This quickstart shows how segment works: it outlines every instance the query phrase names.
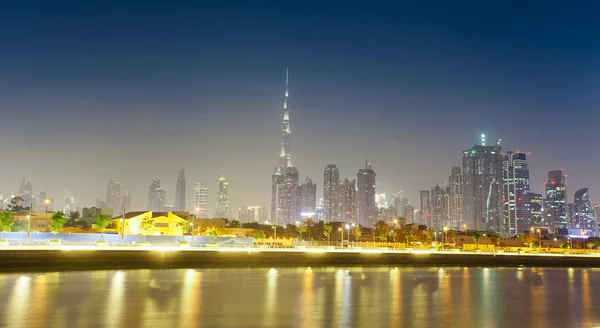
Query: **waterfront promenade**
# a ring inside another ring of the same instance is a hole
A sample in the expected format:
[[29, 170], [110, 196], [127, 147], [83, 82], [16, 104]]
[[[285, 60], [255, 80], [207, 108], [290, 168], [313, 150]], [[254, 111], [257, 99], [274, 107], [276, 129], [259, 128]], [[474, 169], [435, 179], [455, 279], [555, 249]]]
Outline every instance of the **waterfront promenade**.
[[13, 246], [0, 250], [0, 271], [6, 272], [25, 271], [53, 271], [144, 268], [150, 269], [171, 268], [220, 268], [224, 267], [241, 268], [264, 267], [313, 267], [336, 266], [458, 266], [481, 267], [522, 266], [567, 267], [600, 267], [600, 257], [596, 254], [550, 254], [474, 252], [464, 252], [413, 250], [352, 249], [305, 248], [279, 249], [208, 247], [200, 247], [191, 249], [174, 246], [154, 246], [150, 247], [112, 246], [108, 248], [97, 248], [93, 246], [76, 245], [58, 247], [54, 249], [36, 246]]

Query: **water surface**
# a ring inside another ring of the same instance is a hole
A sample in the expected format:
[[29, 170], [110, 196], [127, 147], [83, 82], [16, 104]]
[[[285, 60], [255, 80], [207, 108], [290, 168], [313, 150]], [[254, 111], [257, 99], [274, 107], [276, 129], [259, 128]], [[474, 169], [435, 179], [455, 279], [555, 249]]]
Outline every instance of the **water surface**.
[[591, 327], [600, 325], [600, 269], [464, 268], [391, 268], [204, 269], [100, 271], [0, 275], [0, 295], [4, 305], [0, 309], [0, 327], [300, 327]]

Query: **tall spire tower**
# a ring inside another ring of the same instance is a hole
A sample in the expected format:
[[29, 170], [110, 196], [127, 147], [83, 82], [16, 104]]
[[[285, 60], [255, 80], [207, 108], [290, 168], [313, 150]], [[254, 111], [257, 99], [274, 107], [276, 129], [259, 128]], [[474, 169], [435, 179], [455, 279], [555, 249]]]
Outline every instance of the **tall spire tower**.
[[280, 168], [291, 167], [292, 165], [291, 159], [290, 144], [291, 134], [289, 112], [288, 108], [289, 88], [289, 71], [290, 70], [286, 69], [286, 83], [283, 106], [284, 112], [282, 130], [282, 139], [281, 150], [278, 164]]

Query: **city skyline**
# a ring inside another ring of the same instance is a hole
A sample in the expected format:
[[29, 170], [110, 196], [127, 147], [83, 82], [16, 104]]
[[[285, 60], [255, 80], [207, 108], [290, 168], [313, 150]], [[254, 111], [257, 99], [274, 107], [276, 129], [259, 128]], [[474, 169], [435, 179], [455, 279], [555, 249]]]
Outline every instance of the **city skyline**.
[[[401, 19], [384, 15], [378, 20], [360, 19], [350, 23], [346, 18], [361, 12], [357, 7], [332, 8], [321, 18], [312, 16], [303, 5], [283, 17], [294, 33], [284, 36], [272, 27], [280, 25], [282, 8], [255, 13], [244, 7], [231, 12], [216, 6], [210, 16], [200, 10], [167, 7], [178, 19], [177, 24], [141, 24], [157, 16], [157, 7], [135, 8], [139, 15], [126, 18], [110, 13], [90, 15], [85, 6], [28, 7], [14, 4], [2, 21], [21, 33], [6, 36], [10, 50], [0, 55], [8, 65], [0, 82], [3, 92], [0, 104], [10, 125], [0, 132], [3, 140], [11, 140], [3, 147], [16, 159], [6, 162], [0, 174], [0, 187], [5, 195], [18, 190], [20, 176], [32, 177], [35, 195], [42, 189], [62, 207], [66, 187], [78, 206], [93, 205], [97, 197], [104, 198], [107, 180], [116, 180], [133, 195], [131, 207], [145, 209], [148, 181], [159, 175], [170, 206], [175, 204], [177, 170], [185, 167], [187, 175], [186, 204], [193, 204], [193, 185], [201, 180], [213, 187], [222, 167], [228, 172], [232, 210], [251, 204], [269, 207], [269, 181], [281, 141], [281, 100], [284, 70], [289, 66], [291, 81], [290, 103], [294, 137], [291, 155], [303, 181], [308, 176], [317, 184], [317, 198], [322, 197], [322, 172], [326, 164], [337, 164], [341, 177], [353, 177], [362, 166], [362, 155], [366, 150], [377, 172], [377, 193], [403, 192], [417, 209], [420, 192], [445, 183], [449, 166], [462, 164], [459, 152], [478, 142], [481, 133], [503, 139], [503, 149], [529, 151], [531, 192], [544, 194], [544, 180], [548, 171], [563, 168], [568, 175], [569, 190], [588, 188], [591, 201], [600, 200], [600, 175], [591, 164], [600, 160], [600, 154], [576, 151], [578, 147], [592, 149], [599, 135], [594, 126], [599, 99], [593, 91], [599, 76], [594, 57], [595, 44], [586, 40], [586, 28], [578, 23], [584, 13], [548, 4], [542, 7], [547, 16], [539, 15], [531, 8], [506, 8], [485, 9], [476, 16], [490, 18], [475, 30], [473, 9], [466, 5], [439, 5], [452, 19], [440, 20], [439, 13], [417, 5], [397, 9]], [[590, 113], [580, 124], [570, 124], [571, 111]], [[198, 36], [203, 36], [208, 52], [195, 47]], [[114, 22], [106, 32], [96, 30], [106, 19]], [[132, 50], [149, 54], [145, 62], [130, 54]], [[216, 193], [209, 192], [209, 209], [214, 208]], [[393, 42], [372, 42], [371, 34]], [[512, 29], [497, 29], [509, 19]], [[228, 42], [238, 44], [247, 51], [240, 52]], [[575, 41], [563, 36], [568, 34], [582, 36]], [[512, 128], [517, 113], [520, 128]], [[99, 156], [84, 156], [87, 149]], [[561, 127], [558, 135], [546, 133]], [[31, 65], [42, 67], [32, 74]], [[49, 39], [57, 46], [45, 47]], [[34, 31], [47, 31], [43, 38]], [[181, 35], [177, 40], [163, 35]], [[521, 42], [525, 30], [528, 42]], [[493, 36], [481, 38], [485, 31]], [[87, 38], [90, 33], [101, 38]]]

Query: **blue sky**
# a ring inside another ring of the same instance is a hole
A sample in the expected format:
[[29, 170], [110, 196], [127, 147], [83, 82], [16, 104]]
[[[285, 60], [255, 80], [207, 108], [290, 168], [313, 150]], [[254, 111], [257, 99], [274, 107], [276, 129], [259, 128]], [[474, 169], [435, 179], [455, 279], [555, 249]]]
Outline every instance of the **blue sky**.
[[312, 4], [307, 2], [183, 4], [164, 2], [58, 2], [12, 2], [0, 10], [0, 110], [4, 124], [0, 132], [6, 156], [0, 171], [0, 187], [6, 194], [17, 188], [22, 176], [32, 176], [35, 189], [47, 189], [51, 195], [61, 200], [67, 187], [81, 206], [92, 205], [97, 196], [104, 198], [107, 180], [121, 180], [124, 189], [133, 192], [133, 206], [145, 208], [147, 188], [154, 176], [160, 176], [172, 201], [177, 171], [185, 166], [190, 204], [194, 182], [204, 181], [210, 188], [211, 203], [215, 199], [217, 179], [222, 167], [231, 184], [231, 206], [234, 215], [240, 205], [268, 205], [270, 175], [278, 157], [285, 69], [290, 68], [291, 90], [292, 154], [302, 178], [310, 175], [320, 186], [325, 165], [338, 164], [342, 176], [353, 177], [362, 165], [366, 150], [378, 175], [378, 190], [388, 193], [403, 190], [415, 205], [418, 201], [418, 191], [446, 181], [452, 165], [461, 165], [461, 152], [476, 143], [481, 132], [491, 138], [502, 137], [505, 150], [530, 151], [532, 190], [541, 192], [546, 171], [563, 167], [569, 175], [569, 198], [578, 188], [589, 187], [594, 201], [598, 201], [600, 176], [596, 169], [598, 131], [600, 24], [594, 15], [599, 7], [593, 2], [544, 1], [525, 4], [509, 1], [494, 5], [482, 2], [414, 1], [396, 5], [358, 2]]

